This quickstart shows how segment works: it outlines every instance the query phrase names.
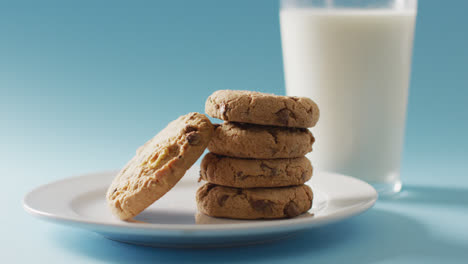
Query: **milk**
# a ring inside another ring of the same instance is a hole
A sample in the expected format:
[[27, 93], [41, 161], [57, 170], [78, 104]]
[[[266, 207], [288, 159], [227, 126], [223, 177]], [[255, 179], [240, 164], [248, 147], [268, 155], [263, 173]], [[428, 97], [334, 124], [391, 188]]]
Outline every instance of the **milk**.
[[316, 169], [333, 171], [357, 177], [372, 183], [399, 183], [400, 159], [402, 150], [414, 29], [416, 11], [369, 10], [293, 9], [282, 9], [280, 15], [286, 88], [288, 95], [304, 96], [312, 98], [318, 105], [321, 111], [320, 121], [312, 130], [317, 140], [310, 158]]

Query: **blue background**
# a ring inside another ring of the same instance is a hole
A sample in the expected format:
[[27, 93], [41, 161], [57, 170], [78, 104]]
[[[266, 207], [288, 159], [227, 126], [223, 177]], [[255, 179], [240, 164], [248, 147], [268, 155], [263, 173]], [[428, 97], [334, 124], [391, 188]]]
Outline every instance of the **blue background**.
[[468, 139], [468, 29], [468, 1], [458, 0], [444, 1], [420, 0], [417, 22], [402, 176], [405, 186], [404, 192], [395, 200], [379, 201], [374, 209], [362, 215], [338, 224], [307, 232], [287, 241], [267, 245], [218, 250], [184, 250], [143, 248], [109, 241], [87, 232], [43, 223], [27, 215], [21, 207], [22, 196], [30, 189], [50, 181], [86, 172], [119, 168], [132, 156], [136, 148], [178, 116], [193, 111], [203, 112], [205, 98], [217, 89], [245, 89], [284, 94], [277, 0], [260, 0], [250, 1], [180, 0], [176, 1], [72, 1], [0, 2], [0, 139], [2, 222], [0, 226], [0, 257], [17, 262], [28, 262], [40, 258], [59, 263], [65, 261], [127, 262], [135, 259], [141, 261], [263, 261], [267, 263], [287, 261], [333, 263], [341, 262], [388, 263], [466, 262], [468, 258]]

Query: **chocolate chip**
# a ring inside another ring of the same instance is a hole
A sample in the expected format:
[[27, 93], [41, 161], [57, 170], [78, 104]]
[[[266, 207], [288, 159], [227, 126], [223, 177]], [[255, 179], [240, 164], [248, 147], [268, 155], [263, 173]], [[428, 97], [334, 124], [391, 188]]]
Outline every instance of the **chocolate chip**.
[[190, 132], [187, 136], [186, 138], [189, 144], [192, 145], [196, 145], [200, 143], [201, 139], [200, 135], [196, 132]]
[[274, 167], [271, 171], [271, 176], [277, 176], [278, 174], [278, 170], [275, 168]]
[[115, 193], [117, 190], [117, 188], [115, 188], [112, 193]]
[[278, 144], [278, 130], [274, 129], [269, 129], [265, 131], [270, 134], [273, 138], [275, 142], [275, 144]]
[[270, 172], [270, 176], [277, 176], [278, 174], [278, 170], [275, 168], [273, 168], [269, 166], [262, 162], [260, 165], [260, 166], [262, 169], [263, 170], [268, 169]]
[[267, 165], [263, 162], [261, 162], [260, 167], [262, 170], [269, 169], [271, 170], [272, 168]]
[[285, 108], [276, 113], [277, 119], [279, 123], [286, 125], [288, 125], [290, 116], [290, 110], [289, 110]]
[[198, 131], [198, 128], [194, 126], [190, 125], [187, 125], [185, 128], [184, 132], [187, 133], [193, 132], [194, 131]]
[[307, 173], [305, 172], [303, 172], [301, 176], [302, 181], [305, 182], [305, 181], [307, 177]]
[[266, 200], [251, 200], [249, 201], [252, 208], [257, 211], [264, 212], [272, 212], [274, 203], [270, 201]]
[[299, 209], [296, 204], [295, 202], [291, 201], [284, 207], [284, 211], [283, 211], [285, 215], [289, 218], [295, 217], [299, 215], [300, 213]]
[[198, 193], [197, 191], [197, 195], [200, 197], [198, 198], [203, 198], [207, 196], [208, 196], [209, 192], [215, 187], [218, 185], [211, 184], [209, 183], [203, 186], [203, 187], [199, 189], [200, 192]]
[[222, 195], [218, 200], [218, 205], [222, 207], [223, 205], [224, 207], [225, 202], [229, 197], [229, 195]]
[[276, 155], [279, 151], [279, 149], [275, 147], [268, 147], [268, 148], [270, 151], [272, 156], [276, 156]]
[[314, 142], [315, 144], [315, 138], [312, 134], [311, 136], [311, 144], [310, 142], [311, 146]]
[[242, 171], [238, 171], [240, 172], [237, 172], [236, 177], [241, 180], [243, 180], [247, 177], [245, 177], [243, 172]]

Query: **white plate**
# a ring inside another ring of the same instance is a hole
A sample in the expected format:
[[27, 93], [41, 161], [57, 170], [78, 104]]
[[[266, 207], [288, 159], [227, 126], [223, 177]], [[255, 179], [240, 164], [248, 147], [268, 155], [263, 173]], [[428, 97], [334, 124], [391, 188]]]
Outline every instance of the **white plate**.
[[366, 183], [354, 178], [338, 174], [319, 172], [314, 175], [309, 183], [313, 189], [314, 195], [313, 207], [309, 212], [293, 219], [273, 220], [233, 220], [210, 217], [197, 213], [195, 198], [196, 189], [203, 183], [197, 183], [199, 167], [194, 165], [176, 186], [162, 198], [136, 217], [134, 222], [124, 222], [113, 217], [107, 207], [105, 199], [105, 193], [116, 172], [106, 172], [84, 175], [62, 180], [36, 188], [25, 196], [23, 205], [26, 210], [33, 215], [42, 219], [72, 226], [83, 228], [100, 234], [110, 239], [130, 243], [158, 246], [183, 247], [224, 246], [269, 241], [285, 237], [301, 230], [312, 228], [347, 218], [365, 211], [371, 207], [377, 199], [377, 193], [373, 187]]

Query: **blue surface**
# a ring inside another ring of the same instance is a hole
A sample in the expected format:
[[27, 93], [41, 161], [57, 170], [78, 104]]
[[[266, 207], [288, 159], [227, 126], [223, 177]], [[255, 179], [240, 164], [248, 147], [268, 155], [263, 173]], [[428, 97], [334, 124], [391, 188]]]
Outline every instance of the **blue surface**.
[[0, 171], [2, 179], [0, 241], [0, 258], [18, 263], [46, 260], [50, 263], [149, 262], [250, 262], [281, 263], [287, 261], [329, 263], [466, 263], [468, 258], [468, 139], [468, 77], [467, 73], [468, 51], [467, 17], [468, 1], [454, 0], [447, 3], [434, 0], [420, 0], [416, 34], [405, 149], [402, 172], [404, 191], [397, 199], [379, 202], [369, 212], [346, 221], [304, 233], [294, 238], [272, 244], [217, 250], [184, 250], [148, 248], [122, 244], [104, 239], [92, 233], [47, 224], [27, 215], [21, 207], [22, 196], [33, 187], [58, 179], [82, 173], [121, 167], [133, 154], [136, 148], [177, 116], [192, 111], [202, 112], [205, 98], [213, 91], [219, 89], [247, 89], [284, 94], [277, 2], [273, 0], [185, 1], [55, 1], [0, 3], [0, 31], [3, 37], [0, 43]]

